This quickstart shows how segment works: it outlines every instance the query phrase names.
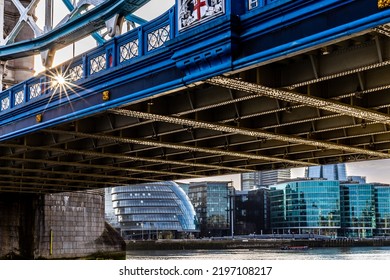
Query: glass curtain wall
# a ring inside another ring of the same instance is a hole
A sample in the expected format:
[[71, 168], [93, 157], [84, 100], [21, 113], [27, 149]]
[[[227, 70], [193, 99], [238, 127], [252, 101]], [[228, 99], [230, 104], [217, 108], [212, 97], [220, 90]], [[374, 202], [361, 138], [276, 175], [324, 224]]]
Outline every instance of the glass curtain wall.
[[195, 182], [190, 184], [189, 193], [189, 197], [194, 207], [199, 221], [200, 229], [200, 236], [205, 236], [209, 237], [214, 236], [222, 236], [230, 234], [230, 194], [232, 187], [230, 182]]
[[306, 181], [296, 181], [275, 185], [270, 187], [271, 219], [271, 227], [275, 233], [308, 233], [332, 236], [337, 236], [337, 230], [341, 227], [340, 208], [340, 186], [338, 181], [329, 181], [321, 180], [319, 181], [310, 180]]
[[125, 238], [134, 239], [148, 239], [178, 237], [178, 233], [187, 234], [198, 231], [195, 211], [185, 192], [174, 182], [160, 182], [155, 183], [115, 187], [111, 191], [114, 210], [118, 220], [122, 234]]
[[305, 177], [308, 178], [321, 178], [329, 180], [347, 181], [346, 166], [343, 162], [339, 164], [333, 164], [327, 165], [313, 166], [307, 167], [305, 171]]
[[376, 219], [376, 225], [375, 236], [390, 236], [390, 187], [387, 185], [374, 185], [375, 191], [375, 197]]
[[361, 238], [372, 237], [376, 226], [375, 203], [374, 187], [370, 184], [343, 184], [341, 187], [341, 210], [343, 219], [342, 220], [342, 234], [346, 237], [356, 237]]

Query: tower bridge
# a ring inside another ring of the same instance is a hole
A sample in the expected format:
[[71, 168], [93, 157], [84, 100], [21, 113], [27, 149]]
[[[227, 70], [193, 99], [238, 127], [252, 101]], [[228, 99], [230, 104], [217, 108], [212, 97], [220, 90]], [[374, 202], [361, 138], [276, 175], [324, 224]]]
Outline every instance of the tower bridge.
[[[157, 18], [147, 23], [131, 14], [148, 1], [108, 1], [98, 1], [96, 7], [81, 14], [82, 1], [58, 27], [47, 28], [47, 32], [35, 32], [33, 38], [14, 43], [11, 36], [0, 47], [2, 64], [41, 52], [45, 65], [49, 67], [56, 50], [92, 33], [99, 39], [99, 46], [56, 67], [48, 68], [42, 73], [5, 88], [0, 94], [0, 191], [8, 193], [50, 193], [85, 190], [128, 184], [189, 178], [331, 163], [390, 158], [389, 108], [390, 46], [390, 12], [388, 1], [351, 0], [295, 1], [284, 0], [270, 1], [176, 1], [176, 5]], [[131, 20], [134, 28], [123, 34], [119, 34], [124, 18]], [[106, 41], [97, 31], [105, 26], [112, 38]]]

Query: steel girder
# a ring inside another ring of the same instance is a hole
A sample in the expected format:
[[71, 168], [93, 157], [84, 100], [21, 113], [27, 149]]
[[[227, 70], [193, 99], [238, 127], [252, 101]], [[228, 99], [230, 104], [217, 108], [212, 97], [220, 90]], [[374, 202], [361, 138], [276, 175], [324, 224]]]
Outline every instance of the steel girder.
[[56, 124], [49, 128], [33, 131], [28, 134], [3, 141], [0, 146], [0, 191], [25, 191], [48, 192], [81, 189], [143, 182], [208, 176], [249, 171], [342, 162], [389, 158], [390, 140], [389, 122], [390, 92], [390, 43], [386, 24], [370, 29], [299, 51], [222, 75], [217, 75], [177, 89], [173, 89], [120, 105], [121, 109], [112, 109]]

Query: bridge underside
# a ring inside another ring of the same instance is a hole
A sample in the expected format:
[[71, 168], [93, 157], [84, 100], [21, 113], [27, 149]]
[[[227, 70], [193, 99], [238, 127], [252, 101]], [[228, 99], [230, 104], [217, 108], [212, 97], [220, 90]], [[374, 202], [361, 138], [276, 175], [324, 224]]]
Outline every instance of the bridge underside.
[[61, 192], [144, 182], [203, 177], [207, 176], [321, 164], [390, 158], [389, 108], [390, 104], [390, 32], [387, 25], [369, 32], [340, 40], [286, 57], [222, 77], [217, 77], [183, 89], [115, 109], [0, 143], [0, 192]]

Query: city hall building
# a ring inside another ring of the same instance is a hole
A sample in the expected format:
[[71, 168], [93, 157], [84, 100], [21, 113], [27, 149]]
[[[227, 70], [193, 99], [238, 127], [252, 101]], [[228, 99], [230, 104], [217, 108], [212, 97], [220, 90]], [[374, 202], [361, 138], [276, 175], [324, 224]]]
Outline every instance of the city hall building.
[[111, 193], [114, 212], [117, 218], [122, 236], [126, 239], [146, 239], [169, 238], [180, 238], [184, 237], [188, 238], [189, 236], [198, 232], [198, 225], [195, 211], [188, 197], [182, 189], [174, 182], [169, 181], [167, 182], [162, 182], [115, 187], [111, 189]]

